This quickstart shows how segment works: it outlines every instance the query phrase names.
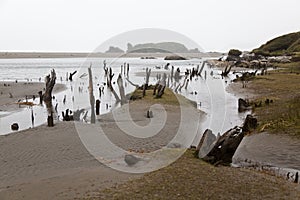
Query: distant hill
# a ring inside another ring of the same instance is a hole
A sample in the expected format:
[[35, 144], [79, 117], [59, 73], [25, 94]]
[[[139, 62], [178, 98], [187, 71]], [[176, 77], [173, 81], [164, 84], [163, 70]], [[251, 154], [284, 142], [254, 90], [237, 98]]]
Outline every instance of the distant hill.
[[258, 48], [253, 50], [254, 53], [258, 55], [270, 56], [281, 55], [290, 55], [296, 52], [300, 52], [300, 32], [294, 32], [296, 33], [292, 33], [281, 36], [273, 39], [269, 41], [265, 44]]
[[118, 47], [110, 46], [109, 49], [104, 53], [124, 53], [124, 50], [123, 50]]
[[179, 43], [173, 42], [162, 42], [160, 43], [151, 43], [137, 44], [133, 46], [132, 44], [128, 43], [127, 48], [127, 52], [134, 53], [169, 53], [167, 52], [176, 53], [198, 53], [200, 52], [197, 48], [189, 50], [185, 45]]

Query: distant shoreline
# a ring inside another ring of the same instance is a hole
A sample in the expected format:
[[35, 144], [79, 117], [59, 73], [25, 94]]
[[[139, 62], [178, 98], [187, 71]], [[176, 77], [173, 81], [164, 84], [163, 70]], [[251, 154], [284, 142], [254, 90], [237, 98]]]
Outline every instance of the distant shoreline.
[[[75, 52], [0, 52], [0, 59], [10, 59], [31, 58], [74, 58], [95, 57], [103, 58], [118, 57], [145, 57], [149, 56], [153, 57], [158, 58], [164, 57], [168, 55], [171, 55], [171, 53], [132, 53], [128, 54], [118, 53], [95, 53], [81, 52], [83, 53]], [[189, 58], [193, 58], [212, 57], [219, 57], [223, 56], [223, 54], [218, 52], [202, 52], [200, 53], [173, 53]]]

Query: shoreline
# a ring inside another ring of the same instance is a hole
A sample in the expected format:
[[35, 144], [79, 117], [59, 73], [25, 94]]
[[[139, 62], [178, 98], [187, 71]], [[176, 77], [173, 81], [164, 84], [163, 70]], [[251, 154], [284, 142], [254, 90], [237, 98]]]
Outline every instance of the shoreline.
[[[38, 93], [39, 91], [43, 91], [43, 88], [45, 88], [45, 83], [41, 82], [17, 82], [17, 83], [13, 81], [0, 81], [0, 98], [1, 96], [0, 105], [0, 111], [3, 112], [14, 112], [19, 110], [19, 105], [15, 103], [19, 102], [17, 101], [22, 101], [26, 99], [26, 95], [28, 99], [32, 99], [34, 94], [35, 98], [39, 98]], [[57, 83], [53, 89], [53, 93], [55, 94], [63, 91], [67, 89], [67, 87], [65, 84]], [[12, 97], [10, 95], [11, 93]], [[0, 117], [1, 119], [1, 114]]]
[[[294, 164], [296, 157], [300, 162], [300, 154], [299, 150], [300, 146], [298, 142], [293, 140], [291, 136], [280, 134], [269, 134], [266, 132], [257, 132], [244, 136], [242, 141], [233, 157], [233, 166], [238, 167], [253, 169], [259, 171], [264, 171], [270, 174], [270, 175], [279, 176], [291, 182], [295, 182], [300, 184], [300, 181], [296, 179], [296, 174], [300, 175], [300, 165], [295, 163]], [[240, 98], [251, 100], [261, 97], [251, 88], [242, 88], [242, 82], [232, 82], [226, 89], [226, 91], [231, 93]]]
[[153, 57], [157, 58], [166, 57], [166, 56], [176, 54], [184, 56], [190, 58], [214, 57], [221, 57], [223, 53], [215, 52], [211, 52], [189, 53], [112, 53], [90, 52], [0, 52], [0, 60], [3, 59], [24, 59], [29, 58], [27, 59], [34, 58], [83, 58], [87, 57], [104, 58], [129, 57], [127, 58], [134, 57]]

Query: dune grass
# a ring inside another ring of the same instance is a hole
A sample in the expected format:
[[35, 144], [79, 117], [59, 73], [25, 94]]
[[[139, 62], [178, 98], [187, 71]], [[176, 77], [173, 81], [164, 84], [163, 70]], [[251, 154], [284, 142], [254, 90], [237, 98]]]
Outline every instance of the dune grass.
[[161, 98], [156, 98], [155, 94], [154, 96], [153, 93], [153, 86], [150, 86], [150, 89], [146, 90], [146, 94], [143, 98], [143, 90], [141, 89], [136, 89], [131, 95], [131, 99], [135, 100], [139, 100], [141, 99], [144, 101], [146, 101], [152, 104], [157, 104], [172, 105], [179, 106], [179, 105], [183, 106], [187, 105], [191, 105], [195, 107], [197, 106], [196, 102], [190, 100], [179, 94], [175, 94], [171, 89], [167, 88], [166, 87], [164, 93]]
[[257, 102], [260, 101], [264, 102], [266, 98], [272, 99], [274, 103], [267, 104], [263, 103], [261, 107], [257, 107], [254, 111], [258, 118], [260, 123], [258, 130], [267, 130], [271, 133], [285, 133], [290, 135], [294, 135], [300, 137], [300, 68], [300, 61], [295, 63], [290, 63], [277, 65], [280, 69], [269, 72], [269, 75], [256, 77], [250, 84], [250, 88], [254, 90], [254, 92], [260, 96], [254, 100]]
[[195, 159], [193, 155], [194, 150], [188, 150], [185, 154], [174, 163], [162, 169], [146, 174], [140, 178], [100, 191], [98, 191], [98, 195], [91, 197], [87, 197], [86, 199], [153, 199], [295, 199], [300, 198], [300, 193], [297, 185], [286, 181], [280, 178], [245, 169], [228, 167], [223, 166], [219, 167], [215, 167], [199, 159]]

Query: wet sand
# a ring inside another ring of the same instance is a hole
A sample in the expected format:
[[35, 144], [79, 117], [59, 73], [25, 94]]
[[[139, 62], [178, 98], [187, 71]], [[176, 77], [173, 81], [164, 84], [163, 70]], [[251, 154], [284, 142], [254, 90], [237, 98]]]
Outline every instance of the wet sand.
[[[45, 89], [45, 83], [41, 82], [40, 83], [32, 82], [17, 82], [19, 83], [11, 82], [0, 82], [0, 111], [14, 111], [19, 109], [19, 105], [15, 104], [20, 100], [24, 100], [27, 95], [28, 99], [32, 99], [34, 94], [36, 98], [39, 98], [38, 92], [43, 90], [44, 87]], [[53, 90], [53, 93], [56, 93], [62, 91], [66, 88], [66, 86], [62, 84], [56, 84]], [[10, 93], [12, 94], [12, 98], [10, 98]]]
[[140, 176], [115, 171], [99, 163], [95, 158], [90, 155], [81, 142], [76, 130], [73, 122], [61, 122], [50, 128], [45, 125], [35, 128], [7, 135], [8, 136], [0, 136], [0, 199], [70, 199], [93, 195], [93, 191], [100, 188], [110, 187], [117, 183], [128, 180], [132, 177]]

